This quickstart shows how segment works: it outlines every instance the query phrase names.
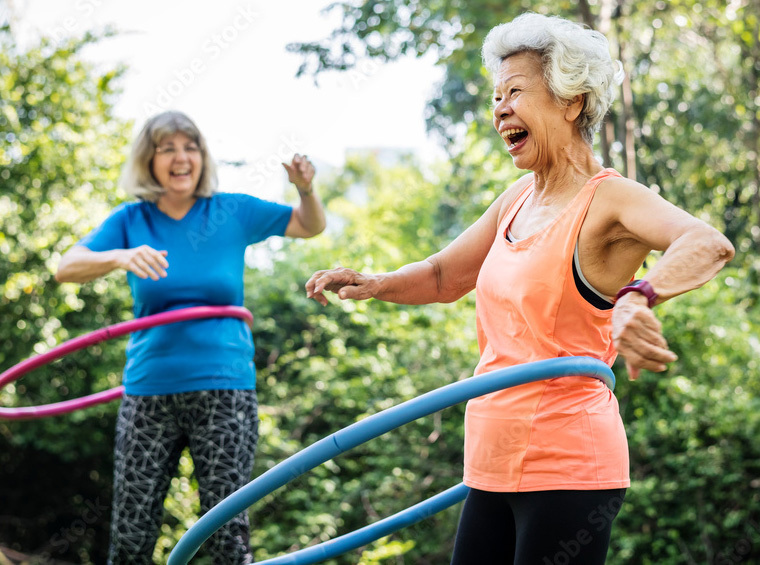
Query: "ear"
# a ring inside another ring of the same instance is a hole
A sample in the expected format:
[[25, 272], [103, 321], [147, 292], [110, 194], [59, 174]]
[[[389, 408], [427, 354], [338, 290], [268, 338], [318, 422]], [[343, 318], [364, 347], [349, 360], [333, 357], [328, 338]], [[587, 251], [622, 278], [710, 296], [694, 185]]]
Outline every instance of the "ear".
[[585, 105], [585, 94], [579, 94], [572, 99], [566, 102], [566, 107], [565, 118], [569, 121], [574, 123], [582, 111]]

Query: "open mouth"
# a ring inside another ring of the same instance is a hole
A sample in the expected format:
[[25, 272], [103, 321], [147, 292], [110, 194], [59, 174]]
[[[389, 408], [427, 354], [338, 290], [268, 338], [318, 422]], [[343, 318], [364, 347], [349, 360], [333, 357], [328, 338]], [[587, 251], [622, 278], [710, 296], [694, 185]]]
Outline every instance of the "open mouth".
[[503, 138], [508, 144], [508, 149], [510, 150], [516, 147], [523, 141], [527, 138], [528, 132], [521, 128], [513, 128], [506, 130], [501, 134]]

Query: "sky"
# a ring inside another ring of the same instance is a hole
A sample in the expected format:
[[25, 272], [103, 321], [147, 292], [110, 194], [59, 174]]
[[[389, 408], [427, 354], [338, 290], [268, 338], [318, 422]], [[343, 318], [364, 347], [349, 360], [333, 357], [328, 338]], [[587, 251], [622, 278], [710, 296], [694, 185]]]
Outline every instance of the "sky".
[[308, 155], [322, 170], [342, 165], [347, 149], [391, 147], [416, 151], [424, 161], [441, 156], [441, 151], [425, 132], [423, 110], [443, 75], [430, 56], [384, 64], [365, 59], [351, 72], [322, 74], [317, 86], [311, 77], [294, 78], [302, 58], [285, 50], [287, 43], [322, 39], [340, 22], [338, 12], [322, 13], [331, 0], [126, 0], [11, 0], [15, 34], [22, 45], [32, 45], [42, 34], [56, 38], [75, 36], [112, 24], [122, 33], [85, 51], [84, 56], [105, 70], [123, 62], [129, 69], [122, 81], [123, 92], [115, 108], [117, 116], [134, 120], [137, 129], [151, 116], [166, 109], [179, 109], [194, 119], [209, 142], [211, 153], [219, 161], [247, 161], [247, 168], [220, 167], [220, 189], [261, 192], [264, 197], [277, 197], [284, 183], [280, 162], [297, 153]]

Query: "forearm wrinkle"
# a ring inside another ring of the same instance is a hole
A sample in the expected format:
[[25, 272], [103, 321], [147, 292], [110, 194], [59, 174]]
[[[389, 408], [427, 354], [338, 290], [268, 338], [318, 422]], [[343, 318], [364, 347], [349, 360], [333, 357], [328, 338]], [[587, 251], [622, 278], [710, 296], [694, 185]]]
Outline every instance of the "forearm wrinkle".
[[674, 241], [650, 272], [646, 278], [654, 287], [662, 301], [700, 287], [714, 278], [717, 274], [734, 256], [734, 249], [728, 239], [716, 230], [706, 226], [688, 231]]

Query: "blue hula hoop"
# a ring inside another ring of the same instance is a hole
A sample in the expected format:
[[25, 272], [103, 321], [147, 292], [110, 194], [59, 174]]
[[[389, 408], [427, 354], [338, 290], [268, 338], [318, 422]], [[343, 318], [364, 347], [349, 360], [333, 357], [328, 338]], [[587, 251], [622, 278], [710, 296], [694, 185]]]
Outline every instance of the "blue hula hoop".
[[[262, 498], [308, 471], [346, 451], [417, 419], [467, 400], [502, 389], [552, 378], [571, 376], [585, 376], [600, 379], [612, 391], [615, 386], [614, 374], [608, 366], [599, 360], [588, 357], [563, 357], [524, 364], [479, 375], [441, 387], [357, 422], [322, 439], [278, 464], [220, 502], [199, 519], [179, 541], [169, 556], [167, 565], [186, 565], [206, 540], [224, 524]], [[259, 565], [305, 565], [318, 562], [341, 554], [415, 523], [464, 499], [470, 489], [461, 484], [390, 517], [330, 541], [286, 555], [263, 561]]]

